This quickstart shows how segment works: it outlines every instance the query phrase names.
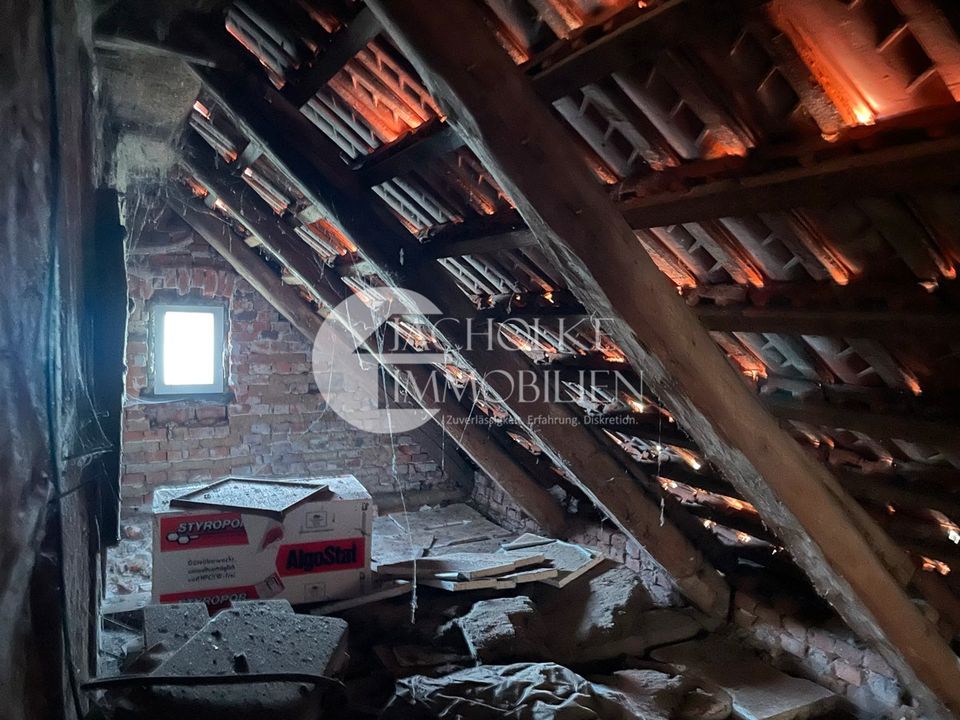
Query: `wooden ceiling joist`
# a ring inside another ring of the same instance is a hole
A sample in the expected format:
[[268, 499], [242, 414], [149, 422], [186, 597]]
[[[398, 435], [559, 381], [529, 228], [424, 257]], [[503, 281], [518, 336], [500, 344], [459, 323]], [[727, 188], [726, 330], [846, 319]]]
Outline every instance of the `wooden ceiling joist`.
[[930, 419], [899, 413], [874, 412], [807, 400], [799, 400], [777, 396], [766, 396], [762, 402], [775, 417], [822, 427], [844, 429], [862, 433], [879, 440], [896, 439], [912, 442], [940, 450], [955, 452], [960, 450], [960, 422], [955, 418]]
[[529, 230], [523, 229], [475, 239], [466, 239], [449, 242], [429, 242], [424, 249], [424, 255], [433, 259], [438, 259], [475, 254], [482, 254], [512, 249], [536, 246], [536, 239]]
[[711, 0], [669, 0], [615, 29], [598, 40], [583, 47], [534, 73], [531, 79], [540, 97], [547, 102], [552, 102], [576, 90], [626, 68], [630, 68], [640, 60], [655, 57], [658, 50], [673, 44], [682, 39], [692, 41], [697, 33], [710, 32], [710, 9], [718, 6]]
[[380, 30], [379, 22], [367, 9], [361, 9], [346, 27], [337, 32], [321, 55], [315, 62], [300, 73], [292, 77], [284, 90], [284, 94], [291, 104], [300, 107], [306, 103], [352, 58], [374, 38]]
[[[512, 200], [583, 305], [609, 320], [614, 338], [716, 465], [757, 509], [818, 588], [859, 635], [876, 646], [931, 718], [946, 719], [960, 712], [960, 661], [908, 596], [887, 562], [875, 550], [879, 529], [860, 514], [853, 523], [847, 514], [854, 503], [833, 478], [775, 423], [725, 358], [694, 315], [636, 241], [633, 230], [578, 158], [568, 155], [568, 135], [485, 26], [475, 5], [465, 0], [450, 0], [439, 14], [428, 0], [368, 0], [368, 5], [417, 70], [461, 136]], [[681, 222], [675, 215], [692, 214], [701, 220], [734, 213], [757, 204], [753, 197], [782, 206], [813, 199], [828, 203], [836, 190], [864, 187], [869, 191], [904, 186], [903, 176], [930, 183], [920, 170], [942, 181], [944, 165], [955, 165], [948, 173], [960, 176], [960, 166], [943, 158], [960, 155], [960, 140], [952, 139], [909, 150], [879, 151], [868, 156], [774, 177], [766, 189], [738, 182], [704, 199], [674, 198], [669, 214], [658, 204], [633, 209], [630, 222], [644, 226]], [[729, 203], [714, 201], [726, 193]]]
[[[416, 257], [420, 245], [382, 206], [376, 198], [340, 160], [336, 148], [270, 86], [252, 74], [233, 76], [197, 68], [193, 69], [222, 108], [229, 112], [244, 134], [263, 148], [264, 156], [301, 187], [308, 200], [336, 223], [386, 282], [429, 296], [448, 317], [472, 318], [475, 309], [457, 288], [452, 277], [435, 265], [404, 264], [403, 256]], [[668, 518], [663, 522], [658, 499], [642, 488], [636, 477], [607, 452], [607, 448], [584, 427], [572, 424], [572, 411], [560, 404], [519, 404], [515, 398], [504, 403], [528, 433], [579, 488], [630, 538], [644, 547], [671, 576], [679, 589], [692, 603], [710, 615], [724, 618], [729, 603], [729, 587], [694, 544]], [[501, 384], [532, 368], [520, 352], [500, 350], [463, 353], [473, 374], [488, 381], [494, 392], [505, 398], [512, 391]], [[451, 347], [465, 347], [465, 336], [454, 337]], [[545, 416], [549, 421], [531, 425], [527, 417]], [[444, 331], [434, 329], [439, 337], [447, 336], [446, 325]]]
[[728, 179], [713, 180], [685, 190], [655, 193], [643, 198], [625, 202], [621, 207], [623, 215], [632, 228], [648, 228], [806, 207], [830, 206], [847, 199], [910, 192], [960, 183], [960, 138], [952, 136], [810, 163], [800, 167]]
[[793, 335], [814, 335], [840, 338], [853, 337], [893, 340], [902, 339], [907, 341], [935, 337], [955, 337], [960, 335], [960, 313], [939, 311], [849, 310], [838, 308], [816, 310], [804, 308], [772, 307], [732, 307], [712, 305], [697, 305], [694, 310], [708, 331], [778, 333]]
[[[325, 307], [332, 308], [343, 299], [322, 267], [297, 237], [284, 228], [281, 222], [260, 210], [260, 204], [248, 193], [222, 181], [211, 167], [202, 167], [200, 156], [196, 156], [186, 164], [197, 179], [215, 193], [230, 213], [240, 221], [246, 229], [260, 239], [262, 245], [302, 281], [302, 285]], [[547, 532], [560, 537], [565, 531], [564, 512], [553, 497], [531, 479], [528, 475], [481, 425], [467, 423], [467, 413], [457, 403], [444, 403], [436, 417], [449, 419], [458, 429], [450, 436], [471, 460], [504, 488], [524, 511]], [[227, 225], [210, 214], [195, 208], [188, 198], [184, 197], [174, 207], [177, 212], [282, 314], [310, 340], [316, 336], [321, 321], [297, 291], [283, 284], [280, 276], [273, 273], [256, 251], [237, 239]], [[426, 367], [404, 366], [421, 386], [425, 381]]]

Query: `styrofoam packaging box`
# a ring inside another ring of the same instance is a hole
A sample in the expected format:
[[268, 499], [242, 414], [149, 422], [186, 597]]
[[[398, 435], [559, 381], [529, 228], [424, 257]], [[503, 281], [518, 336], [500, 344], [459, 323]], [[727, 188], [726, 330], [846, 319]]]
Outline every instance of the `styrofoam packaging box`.
[[352, 475], [298, 481], [328, 486], [328, 490], [291, 508], [280, 519], [259, 511], [209, 507], [190, 509], [171, 507], [171, 501], [206, 486], [157, 488], [153, 499], [153, 601], [160, 603], [204, 601], [211, 610], [224, 606], [232, 600], [275, 598], [285, 598], [293, 604], [318, 602], [353, 597], [369, 591], [371, 533], [374, 510], [370, 494]]

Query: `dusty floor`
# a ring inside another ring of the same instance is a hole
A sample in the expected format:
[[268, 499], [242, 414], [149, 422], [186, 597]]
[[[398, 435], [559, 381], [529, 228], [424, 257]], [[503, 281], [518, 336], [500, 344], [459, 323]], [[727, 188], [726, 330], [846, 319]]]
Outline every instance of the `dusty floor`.
[[106, 597], [108, 601], [113, 599], [138, 593], [150, 593], [152, 585], [152, 526], [151, 517], [147, 515], [126, 516], [122, 524], [120, 543], [116, 547], [108, 548], [106, 570]]
[[[532, 672], [534, 687], [546, 681], [539, 675], [560, 673], [580, 683], [592, 678], [605, 691], [589, 702], [603, 704], [607, 691], [628, 691], [632, 701], [617, 695], [616, 714], [605, 711], [581, 717], [643, 717], [686, 720], [728, 717], [730, 699], [693, 673], [674, 675], [679, 666], [655, 660], [656, 649], [692, 641], [698, 645], [708, 632], [696, 611], [656, 607], [636, 573], [606, 559], [562, 586], [532, 582], [508, 589], [484, 589], [453, 593], [423, 584], [413, 593], [342, 611], [314, 609], [316, 615], [331, 615], [346, 621], [345, 661], [334, 671], [322, 667], [323, 674], [336, 674], [343, 686], [323, 701], [335, 704], [337, 717], [364, 719], [439, 717], [460, 685], [475, 687], [476, 674]], [[152, 519], [145, 515], [126, 518], [122, 528], [123, 541], [109, 552], [107, 564], [107, 603], [100, 640], [100, 676], [151, 672], [178, 657], [183, 641], [157, 640], [144, 621], [143, 605], [150, 604], [151, 581]], [[459, 515], [474, 512], [454, 505], [443, 509], [445, 522], [432, 514], [379, 518], [374, 533], [376, 555], [398, 550], [387, 527], [406, 528], [405, 547], [429, 529], [431, 547], [442, 540], [452, 540], [478, 522], [493, 534], [481, 542], [453, 544], [459, 550], [484, 551], [485, 543], [500, 548], [521, 541], [485, 520], [465, 520]], [[134, 708], [134, 717], [149, 707], [163, 711], [160, 716], [171, 716], [170, 692], [190, 705], [211, 694], [204, 689], [104, 694], [99, 701], [110, 718], [123, 707]], [[803, 717], [840, 718], [846, 714], [822, 714], [832, 700], [810, 682], [793, 680], [759, 663], [761, 670], [790, 685]], [[211, 631], [208, 643], [197, 626], [183, 636], [196, 645], [216, 649], [229, 639], [245, 648], [232, 659], [255, 660], [257, 647], [276, 634], [270, 630], [262, 639], [251, 629], [248, 639]], [[485, 702], [506, 702], [501, 686], [508, 683], [493, 676], [488, 685], [499, 690]], [[271, 697], [257, 695], [257, 703], [241, 704], [243, 710], [256, 710]], [[266, 602], [263, 611], [273, 617], [276, 600]], [[292, 651], [272, 659], [268, 666], [297, 654]], [[275, 622], [288, 626], [292, 615], [280, 615]], [[297, 614], [298, 621], [313, 622], [320, 619]], [[469, 717], [500, 717], [499, 711]], [[551, 561], [558, 569], [566, 564], [556, 557]], [[227, 720], [240, 720], [247, 716], [227, 714]], [[620, 688], [624, 682], [638, 684], [638, 688]], [[235, 706], [213, 704], [211, 710]], [[703, 712], [706, 701], [714, 712]]]

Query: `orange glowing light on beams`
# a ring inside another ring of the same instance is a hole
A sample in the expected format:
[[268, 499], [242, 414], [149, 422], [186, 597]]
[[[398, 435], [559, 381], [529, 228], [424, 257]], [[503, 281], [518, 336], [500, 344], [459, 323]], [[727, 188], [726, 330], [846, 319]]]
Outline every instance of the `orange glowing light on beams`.
[[209, 192], [204, 186], [191, 177], [187, 177], [186, 181], [193, 195], [199, 198], [204, 198], [208, 196]]
[[200, 114], [203, 118], [207, 120], [211, 120], [211, 115], [210, 110], [203, 104], [198, 100], [193, 103], [193, 109]]
[[951, 571], [951, 567], [947, 563], [924, 556], [920, 556], [922, 570], [929, 572], [935, 572], [943, 576], [949, 575]]

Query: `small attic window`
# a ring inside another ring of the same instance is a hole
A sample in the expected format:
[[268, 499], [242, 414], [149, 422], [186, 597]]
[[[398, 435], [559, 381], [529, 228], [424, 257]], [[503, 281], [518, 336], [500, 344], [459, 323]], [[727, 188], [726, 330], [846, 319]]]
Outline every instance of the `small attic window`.
[[161, 305], [154, 308], [154, 360], [155, 374], [154, 393], [158, 395], [187, 394], [208, 394], [224, 392], [224, 307], [205, 305]]

